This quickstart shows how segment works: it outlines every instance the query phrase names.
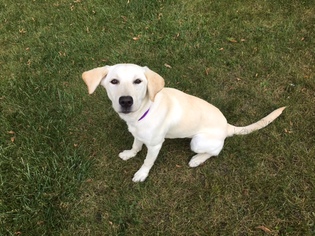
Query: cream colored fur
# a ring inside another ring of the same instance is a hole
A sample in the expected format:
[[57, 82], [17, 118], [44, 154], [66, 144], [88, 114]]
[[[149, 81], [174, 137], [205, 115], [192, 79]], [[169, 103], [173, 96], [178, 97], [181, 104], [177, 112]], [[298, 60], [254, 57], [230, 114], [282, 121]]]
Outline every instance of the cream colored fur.
[[[267, 116], [255, 123], [244, 127], [238, 127], [228, 124], [226, 119], [219, 109], [205, 101], [199, 98], [187, 94], [176, 89], [164, 87], [164, 79], [159, 75], [148, 68], [132, 64], [119, 64], [111, 66], [99, 67], [83, 73], [82, 77], [88, 88], [90, 94], [94, 92], [98, 85], [104, 86], [114, 109], [122, 119], [126, 121], [129, 130], [135, 138], [131, 149], [120, 152], [119, 157], [125, 161], [135, 156], [142, 148], [144, 143], [148, 150], [143, 164], [133, 177], [133, 182], [141, 182], [145, 180], [159, 153], [165, 138], [191, 138], [191, 148], [196, 154], [189, 162], [189, 167], [195, 167], [201, 164], [212, 156], [217, 156], [223, 148], [225, 138], [230, 136], [247, 134], [266, 126], [279, 116], [286, 107], [282, 107], [274, 111]], [[132, 105], [126, 109], [121, 101], [122, 97], [127, 97], [129, 103], [132, 99]], [[146, 116], [141, 119], [140, 118], [147, 112]]]

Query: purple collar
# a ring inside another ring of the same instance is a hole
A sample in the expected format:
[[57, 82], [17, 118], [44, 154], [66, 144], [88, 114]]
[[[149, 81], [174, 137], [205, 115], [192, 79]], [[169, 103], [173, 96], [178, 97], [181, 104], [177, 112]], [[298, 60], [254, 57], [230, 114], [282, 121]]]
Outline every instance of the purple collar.
[[150, 109], [150, 107], [139, 119], [138, 121], [140, 121], [145, 118], [148, 113]]

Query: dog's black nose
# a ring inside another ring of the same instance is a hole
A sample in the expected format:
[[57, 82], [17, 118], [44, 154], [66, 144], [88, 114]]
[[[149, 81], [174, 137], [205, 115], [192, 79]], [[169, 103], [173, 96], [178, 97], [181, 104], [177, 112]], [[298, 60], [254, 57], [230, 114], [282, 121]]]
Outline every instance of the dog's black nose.
[[126, 109], [130, 108], [133, 104], [133, 98], [130, 96], [121, 96], [119, 99], [119, 104], [120, 104], [122, 108]]

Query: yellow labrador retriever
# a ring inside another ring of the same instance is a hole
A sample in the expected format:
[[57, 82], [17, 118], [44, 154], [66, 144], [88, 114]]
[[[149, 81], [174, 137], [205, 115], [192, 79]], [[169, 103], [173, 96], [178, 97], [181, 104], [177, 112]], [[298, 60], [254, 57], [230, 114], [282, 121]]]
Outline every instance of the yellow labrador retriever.
[[143, 164], [133, 177], [133, 182], [141, 182], [145, 180], [159, 153], [165, 138], [192, 138], [191, 143], [191, 150], [196, 153], [189, 162], [189, 167], [195, 167], [201, 164], [212, 156], [217, 156], [223, 148], [225, 138], [235, 135], [244, 135], [265, 127], [281, 114], [285, 107], [279, 108], [257, 122], [244, 127], [238, 127], [228, 124], [226, 119], [219, 109], [205, 101], [201, 99], [172, 88], [168, 88], [164, 87], [164, 79], [158, 74], [146, 67], [141, 67], [134, 64], [117, 64], [117, 65], [101, 67], [90, 70], [83, 73], [82, 77], [88, 88], [89, 94], [93, 93], [99, 84], [104, 86], [114, 109], [118, 114], [128, 124], [128, 129], [134, 137], [134, 141], [131, 149], [120, 152], [119, 157], [125, 161], [135, 156], [142, 148], [144, 143], [147, 148], [147, 154]]

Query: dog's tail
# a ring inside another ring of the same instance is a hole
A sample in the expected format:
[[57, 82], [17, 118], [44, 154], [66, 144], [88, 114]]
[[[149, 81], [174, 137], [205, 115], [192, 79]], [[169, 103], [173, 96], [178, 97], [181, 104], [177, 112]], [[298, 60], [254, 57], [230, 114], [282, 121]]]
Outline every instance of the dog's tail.
[[268, 115], [257, 122], [247, 126], [241, 127], [234, 126], [229, 124], [228, 127], [228, 136], [239, 135], [245, 135], [257, 130], [261, 129], [267, 126], [268, 125], [278, 117], [286, 107], [282, 107], [277, 109]]

